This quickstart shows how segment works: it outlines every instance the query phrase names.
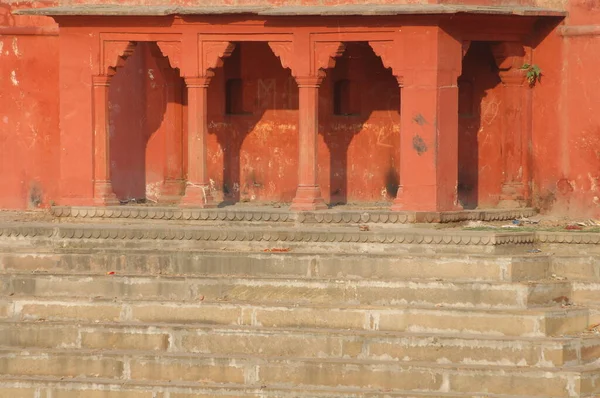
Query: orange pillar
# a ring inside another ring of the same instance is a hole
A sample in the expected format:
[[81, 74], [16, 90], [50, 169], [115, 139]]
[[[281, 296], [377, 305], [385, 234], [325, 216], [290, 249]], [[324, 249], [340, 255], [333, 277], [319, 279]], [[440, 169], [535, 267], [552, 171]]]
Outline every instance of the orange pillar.
[[406, 211], [448, 211], [460, 209], [457, 199], [458, 165], [458, 90], [457, 79], [461, 72], [462, 62], [462, 43], [449, 35], [437, 26], [403, 27], [399, 39], [401, 45], [396, 57], [401, 57], [395, 65], [400, 65], [400, 70], [395, 71], [401, 86], [401, 137], [399, 163], [400, 185], [391, 210]]
[[160, 194], [159, 201], [163, 203], [175, 203], [180, 201], [185, 191], [185, 183], [183, 177], [183, 122], [182, 89], [180, 80], [170, 68], [164, 69], [167, 79], [167, 93], [165, 119], [165, 124], [166, 128], [165, 135], [165, 169], [164, 182]]
[[318, 170], [317, 149], [318, 127], [318, 98], [319, 88], [323, 78], [322, 76], [309, 76], [305, 77], [295, 77], [299, 88], [299, 183], [296, 195], [292, 202], [291, 209], [297, 211], [307, 211], [325, 209], [327, 208], [321, 195], [321, 191], [318, 182]]
[[188, 90], [188, 159], [187, 182], [186, 191], [181, 203], [184, 205], [205, 208], [217, 207], [213, 197], [212, 197], [207, 169], [207, 136], [208, 132], [207, 113], [207, 105], [208, 89], [212, 76], [203, 76], [199, 77], [188, 77], [184, 79]]
[[119, 203], [113, 190], [111, 180], [110, 147], [110, 136], [108, 128], [108, 99], [110, 82], [111, 76], [102, 75], [93, 77], [93, 113], [94, 137], [93, 141], [94, 145], [94, 183], [93, 192], [95, 205], [114, 205]]
[[515, 42], [502, 42], [493, 47], [494, 55], [499, 68], [499, 74], [502, 84], [502, 103], [501, 107], [502, 115], [501, 123], [502, 129], [503, 181], [500, 199], [498, 207], [505, 208], [516, 208], [525, 206], [528, 192], [526, 184], [528, 173], [527, 166], [526, 125], [529, 114], [526, 105], [526, 85], [525, 72], [519, 69], [525, 63], [526, 51], [522, 44]]

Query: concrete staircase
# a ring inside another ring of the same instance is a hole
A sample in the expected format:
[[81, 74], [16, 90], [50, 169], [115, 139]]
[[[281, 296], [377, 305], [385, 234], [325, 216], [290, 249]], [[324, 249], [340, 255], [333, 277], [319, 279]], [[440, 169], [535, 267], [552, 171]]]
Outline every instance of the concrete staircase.
[[[276, 209], [206, 210], [142, 207], [106, 209], [54, 209], [54, 214], [35, 219], [5, 217], [0, 226], [0, 397], [25, 398], [351, 397], [600, 397], [600, 335], [587, 329], [600, 321], [600, 264], [596, 234], [472, 231], [436, 224], [409, 224], [416, 221], [429, 222], [426, 217], [376, 211], [330, 212], [295, 215]], [[509, 212], [479, 213], [468, 217], [507, 219], [516, 216]]]

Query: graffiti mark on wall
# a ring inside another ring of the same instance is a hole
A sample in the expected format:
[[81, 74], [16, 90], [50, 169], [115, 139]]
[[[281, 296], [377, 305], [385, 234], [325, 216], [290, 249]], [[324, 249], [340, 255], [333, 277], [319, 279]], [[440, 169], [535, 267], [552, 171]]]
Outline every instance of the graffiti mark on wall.
[[275, 106], [276, 99], [276, 79], [257, 79], [257, 109], [267, 109]]

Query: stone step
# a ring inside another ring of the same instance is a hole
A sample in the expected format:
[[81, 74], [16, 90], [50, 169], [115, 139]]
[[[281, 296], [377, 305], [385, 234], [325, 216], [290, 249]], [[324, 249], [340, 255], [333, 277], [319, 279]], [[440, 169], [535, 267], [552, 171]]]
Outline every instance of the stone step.
[[365, 232], [358, 227], [330, 227], [326, 228], [305, 226], [278, 226], [262, 225], [241, 227], [221, 225], [199, 226], [140, 223], [135, 224], [119, 223], [89, 224], [91, 223], [0, 223], [0, 246], [5, 248], [32, 247], [38, 248], [46, 246], [59, 245], [63, 247], [109, 247], [122, 249], [135, 247], [156, 248], [157, 244], [168, 245], [172, 249], [235, 249], [241, 246], [256, 249], [283, 248], [292, 249], [309, 247], [312, 252], [354, 253], [359, 252], [421, 252], [484, 253], [525, 253], [533, 248], [535, 234], [531, 232], [505, 231], [475, 231], [392, 227], [388, 228], [380, 227]]
[[469, 210], [439, 213], [433, 212], [401, 212], [391, 211], [386, 208], [364, 208], [360, 209], [346, 207], [314, 212], [292, 212], [285, 208], [277, 208], [266, 206], [255, 207], [241, 206], [234, 206], [216, 209], [200, 209], [159, 206], [120, 206], [98, 207], [74, 207], [56, 206], [51, 209], [51, 214], [57, 217], [66, 218], [87, 219], [169, 220], [192, 221], [267, 222], [285, 222], [330, 224], [387, 223], [392, 224], [453, 222], [470, 220], [493, 221], [511, 220], [535, 215], [535, 210], [530, 208], [514, 209]]
[[103, 274], [109, 272], [148, 275], [212, 275], [305, 278], [375, 279], [388, 281], [412, 279], [454, 280], [503, 281], [530, 281], [548, 279], [549, 257], [532, 254], [517, 256], [458, 254], [440, 254], [356, 253], [352, 254], [338, 253], [325, 253], [317, 254], [299, 250], [292, 250], [288, 252], [266, 252], [262, 250], [248, 250], [241, 247], [233, 251], [172, 250], [168, 247], [141, 250], [129, 248], [124, 249], [102, 248], [33, 250], [29, 248], [20, 251], [15, 249], [0, 251], [0, 270], [7, 272], [98, 272]]
[[600, 256], [594, 255], [587, 255], [583, 250], [577, 255], [553, 255], [549, 257], [549, 272], [565, 277], [570, 280], [594, 282], [600, 283]]
[[[196, 385], [182, 382], [171, 382], [149, 381], [138, 382], [129, 380], [121, 380], [117, 381], [95, 378], [60, 379], [56, 378], [0, 376], [0, 396], [10, 398], [150, 398], [238, 398], [242, 397], [257, 398], [413, 398], [421, 397], [426, 398], [507, 398], [506, 394], [502, 395], [483, 393], [469, 394], [464, 393], [432, 392], [413, 391], [409, 392], [398, 392], [387, 389], [330, 387], [322, 387], [318, 388], [307, 386], [300, 387], [288, 386], [273, 387], [259, 384], [251, 385], [203, 383], [200, 388]], [[533, 398], [530, 396], [512, 395], [511, 398]]]
[[411, 305], [468, 308], [524, 308], [540, 306], [559, 306], [570, 302], [571, 283], [562, 281], [531, 282], [527, 283], [455, 281], [451, 282], [414, 280], [410, 281], [347, 280], [339, 279], [294, 279], [211, 277], [198, 278], [168, 276], [150, 277], [119, 275], [102, 275], [92, 274], [84, 275], [54, 274], [50, 275], [36, 274], [0, 274], [0, 295], [48, 297], [108, 298], [123, 299], [177, 301], [226, 301], [266, 304], [302, 305], [307, 304], [401, 306]]
[[519, 310], [437, 308], [410, 306], [393, 308], [372, 306], [335, 306], [319, 305], [264, 306], [247, 303], [201, 301], [197, 303], [98, 299], [94, 300], [61, 299], [26, 297], [10, 297], [0, 301], [0, 314], [7, 320], [31, 320], [107, 322], [119, 321], [161, 323], [208, 323], [218, 325], [239, 325], [273, 327], [294, 327], [444, 333], [473, 333], [500, 336], [554, 336], [577, 333], [589, 327], [589, 313], [587, 309], [574, 307], [566, 308], [542, 308]]
[[572, 281], [572, 300], [576, 303], [580, 303], [585, 305], [589, 304], [593, 304], [600, 307], [600, 281], [596, 282]]
[[0, 323], [0, 346], [28, 348], [114, 350], [131, 350], [179, 353], [192, 353], [220, 355], [250, 355], [268, 357], [391, 360], [403, 362], [411, 361], [469, 365], [474, 364], [495, 366], [554, 367], [584, 365], [596, 361], [600, 353], [600, 336], [593, 335], [559, 338], [495, 337], [476, 335], [448, 335], [417, 333], [330, 330], [326, 329], [271, 328], [244, 326], [226, 326], [195, 324], [84, 323], [54, 322], [4, 322]]
[[37, 376], [75, 378], [82, 377], [120, 380], [186, 382], [201, 387], [203, 383], [229, 383], [255, 385], [266, 385], [272, 387], [289, 386], [334, 387], [384, 389], [406, 391], [445, 392], [474, 394], [482, 391], [493, 394], [520, 395], [543, 397], [559, 397], [588, 396], [600, 392], [600, 372], [597, 364], [584, 367], [535, 369], [518, 367], [493, 367], [474, 365], [452, 365], [412, 362], [408, 364], [391, 361], [313, 359], [263, 358], [243, 356], [220, 356], [195, 354], [162, 354], [158, 356], [153, 353], [143, 355], [138, 352], [124, 351], [103, 352], [99, 354], [93, 351], [37, 350], [0, 349], [0, 373], [7, 376]]

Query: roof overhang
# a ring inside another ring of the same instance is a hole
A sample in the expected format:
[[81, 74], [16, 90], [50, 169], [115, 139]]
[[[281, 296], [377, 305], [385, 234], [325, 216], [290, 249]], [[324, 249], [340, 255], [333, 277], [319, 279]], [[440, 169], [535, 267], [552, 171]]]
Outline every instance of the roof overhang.
[[15, 10], [14, 13], [20, 15], [34, 15], [60, 17], [65, 16], [125, 16], [150, 17], [183, 15], [231, 15], [278, 16], [383, 16], [410, 15], [438, 15], [471, 14], [541, 17], [563, 17], [568, 14], [564, 11], [537, 7], [515, 6], [452, 5], [438, 4], [357, 5], [315, 6], [283, 6], [279, 7], [223, 6], [191, 7], [181, 6], [128, 6], [104, 4], [102, 5], [77, 5]]

